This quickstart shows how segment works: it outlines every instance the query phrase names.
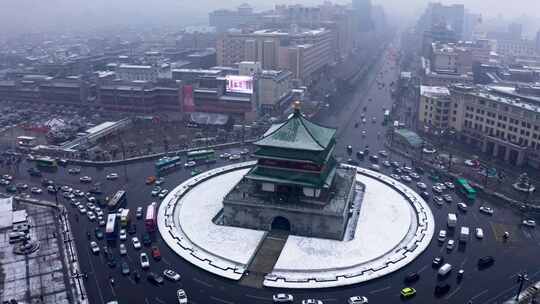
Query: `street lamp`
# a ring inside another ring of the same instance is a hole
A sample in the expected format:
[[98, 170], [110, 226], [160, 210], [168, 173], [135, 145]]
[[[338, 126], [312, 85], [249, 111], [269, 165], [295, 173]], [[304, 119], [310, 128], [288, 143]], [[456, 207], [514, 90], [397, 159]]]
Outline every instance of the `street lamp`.
[[524, 282], [529, 281], [528, 275], [525, 273], [521, 273], [523, 274], [518, 274], [517, 280], [519, 283], [519, 285], [518, 292], [517, 292], [515, 300], [518, 301], [519, 299], [520, 294], [522, 290]]

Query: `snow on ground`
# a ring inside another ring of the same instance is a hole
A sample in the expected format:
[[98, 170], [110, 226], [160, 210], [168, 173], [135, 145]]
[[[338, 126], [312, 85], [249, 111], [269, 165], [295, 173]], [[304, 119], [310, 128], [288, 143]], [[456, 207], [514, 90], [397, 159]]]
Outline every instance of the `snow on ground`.
[[201, 183], [189, 191], [181, 198], [179, 219], [183, 231], [194, 244], [215, 255], [223, 258], [243, 264], [247, 264], [264, 235], [264, 231], [260, 231], [231, 227], [217, 225], [212, 222], [213, 217], [222, 209], [222, 201], [224, 197], [240, 180], [245, 175], [249, 169], [243, 169], [216, 176], [209, 180]]
[[333, 270], [348, 267], [365, 263], [375, 259], [394, 249], [407, 234], [412, 221], [411, 206], [405, 198], [382, 182], [364, 175], [358, 175], [357, 180], [365, 184], [365, 192], [360, 215], [354, 239], [347, 242], [325, 239], [290, 236], [276, 264], [274, 271], [287, 270], [317, 270], [328, 269]]

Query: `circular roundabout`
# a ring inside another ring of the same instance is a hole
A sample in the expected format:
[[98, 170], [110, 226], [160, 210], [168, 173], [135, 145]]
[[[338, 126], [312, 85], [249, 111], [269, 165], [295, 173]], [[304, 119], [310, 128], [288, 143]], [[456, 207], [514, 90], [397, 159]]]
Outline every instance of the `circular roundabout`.
[[[405, 185], [383, 174], [362, 168], [345, 165], [340, 166], [356, 171], [356, 180], [361, 198], [351, 205], [346, 233], [343, 240], [337, 240], [289, 235], [271, 272], [264, 276], [263, 285], [269, 287], [294, 288], [320, 288], [350, 285], [374, 279], [396, 271], [411, 262], [427, 248], [433, 236], [435, 223], [429, 206], [417, 193]], [[247, 272], [248, 267], [268, 233], [264, 231], [220, 225], [217, 220], [223, 207], [223, 198], [236, 185], [256, 162], [243, 162], [206, 171], [177, 186], [161, 203], [158, 214], [158, 225], [161, 236], [171, 249], [188, 262], [211, 273], [234, 280], [240, 280]], [[284, 225], [291, 224], [285, 219]], [[281, 217], [274, 221], [284, 221]]]

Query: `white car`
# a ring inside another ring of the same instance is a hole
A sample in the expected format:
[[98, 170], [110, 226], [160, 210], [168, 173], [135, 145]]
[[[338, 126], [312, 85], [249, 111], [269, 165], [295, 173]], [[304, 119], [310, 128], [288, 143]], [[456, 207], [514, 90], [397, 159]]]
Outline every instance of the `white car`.
[[455, 245], [455, 241], [453, 239], [449, 239], [447, 243], [447, 246], [446, 247], [448, 251], [454, 250], [453, 249]]
[[388, 152], [384, 150], [382, 150], [378, 152], [380, 156], [381, 155], [383, 157], [388, 157]]
[[433, 192], [438, 194], [442, 194], [443, 190], [439, 187], [437, 186], [433, 186], [432, 188]]
[[422, 182], [417, 182], [419, 183], [416, 183], [417, 188], [421, 189], [422, 190], [423, 190], [427, 189], [427, 185], [426, 184]]
[[492, 208], [485, 206], [480, 206], [479, 211], [486, 214], [491, 215], [493, 215], [494, 211]]
[[119, 175], [116, 173], [111, 173], [106, 175], [106, 179], [111, 180], [113, 180], [118, 179]]
[[466, 212], [467, 210], [467, 205], [465, 203], [461, 202], [460, 201], [457, 205], [458, 209], [459, 209]]
[[231, 155], [232, 154], [226, 152], [221, 154], [220, 155], [219, 157], [223, 159], [228, 159]]
[[442, 242], [444, 242], [446, 240], [447, 234], [446, 230], [440, 230], [438, 237], [438, 240]]
[[241, 159], [241, 156], [238, 154], [234, 154], [230, 156], [229, 159], [229, 160], [234, 161], [232, 160], [237, 160]]
[[186, 294], [185, 290], [181, 289], [177, 290], [177, 297], [179, 304], [187, 304], [188, 302], [187, 294]]
[[41, 194], [42, 193], [42, 189], [41, 189], [37, 187], [33, 187], [30, 189], [31, 193], [37, 194]]
[[141, 253], [140, 254], [140, 263], [142, 268], [145, 269], [149, 268], [150, 266], [148, 255], [144, 252], [143, 252]]
[[70, 168], [68, 171], [69, 174], [79, 174], [81, 171], [81, 169], [79, 168]]
[[162, 185], [165, 181], [166, 180], [162, 177], [159, 178], [155, 181], [155, 185], [160, 186], [158, 185]]
[[476, 238], [481, 239], [483, 239], [484, 235], [483, 233], [483, 229], [481, 228], [476, 228], [475, 232]]
[[449, 189], [454, 189], [455, 187], [455, 185], [451, 182], [445, 182], [444, 185]]
[[353, 296], [348, 299], [347, 304], [367, 304], [368, 302], [368, 298], [364, 296]]
[[274, 294], [273, 297], [273, 302], [276, 303], [293, 303], [294, 300], [293, 295], [289, 294], [281, 293], [277, 294]]
[[84, 206], [80, 205], [79, 206], [79, 210], [81, 214], [86, 214], [87, 212], [87, 210]]
[[88, 211], [87, 214], [88, 218], [90, 221], [94, 221], [96, 220], [96, 216], [95, 215], [92, 211]]
[[373, 170], [379, 172], [380, 170], [380, 166], [375, 164], [374, 164], [370, 166], [371, 170]]
[[106, 226], [106, 224], [105, 220], [101, 219], [100, 219], [98, 223], [98, 225], [102, 227]]
[[169, 190], [168, 189], [165, 189], [161, 190], [158, 196], [159, 198], [163, 198], [168, 194]]
[[316, 299], [303, 299], [301, 303], [304, 304], [322, 304], [324, 303], [320, 300]]
[[172, 281], [179, 281], [181, 278], [180, 274], [179, 274], [175, 271], [170, 269], [166, 269], [163, 271], [163, 275], [168, 279]]
[[119, 235], [119, 239], [122, 241], [125, 241], [127, 238], [127, 233], [126, 229], [120, 229]]
[[92, 178], [88, 176], [84, 176], [80, 178], [80, 182], [83, 183], [90, 183], [92, 182]]
[[409, 176], [405, 175], [403, 175], [402, 177], [401, 175], [401, 180], [406, 183], [408, 183], [412, 182], [412, 180]]
[[90, 242], [90, 245], [92, 253], [97, 254], [100, 252], [100, 248], [99, 247], [95, 241], [91, 241], [93, 242]]
[[121, 243], [119, 246], [119, 251], [120, 255], [127, 255], [127, 249], [125, 245], [126, 244]]
[[187, 167], [192, 167], [196, 166], [196, 162], [194, 161], [189, 161], [185, 163], [184, 166], [184, 167], [189, 168]]
[[141, 244], [138, 238], [137, 237], [133, 237], [132, 240], [133, 247], [136, 249], [140, 249], [141, 248]]
[[522, 221], [522, 225], [529, 227], [535, 227], [536, 225], [536, 224], [535, 220], [529, 219]]

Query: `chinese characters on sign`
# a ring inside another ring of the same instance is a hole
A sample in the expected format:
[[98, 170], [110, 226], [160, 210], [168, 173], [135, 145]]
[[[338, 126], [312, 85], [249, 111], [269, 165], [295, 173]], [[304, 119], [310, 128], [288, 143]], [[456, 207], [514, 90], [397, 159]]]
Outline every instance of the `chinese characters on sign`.
[[238, 93], [246, 93], [250, 94], [253, 93], [253, 78], [250, 76], [226, 75], [226, 79], [227, 83], [226, 86], [226, 90], [227, 92]]

